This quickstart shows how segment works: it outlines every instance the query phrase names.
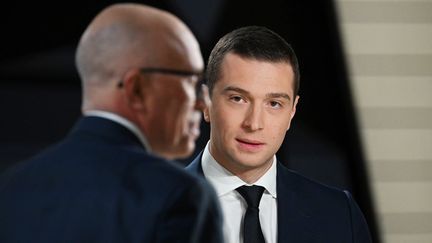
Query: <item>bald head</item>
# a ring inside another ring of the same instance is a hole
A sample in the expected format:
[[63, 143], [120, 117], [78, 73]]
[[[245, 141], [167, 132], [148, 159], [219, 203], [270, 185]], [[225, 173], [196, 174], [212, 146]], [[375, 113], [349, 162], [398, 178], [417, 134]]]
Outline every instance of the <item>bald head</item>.
[[[82, 36], [77, 49], [76, 62], [82, 82], [83, 92], [83, 98], [82, 109], [84, 113], [90, 110], [98, 110], [117, 114], [136, 125], [140, 132], [145, 135], [152, 152], [166, 158], [176, 158], [188, 156], [193, 151], [199, 128], [200, 117], [196, 100], [195, 90], [198, 78], [203, 69], [204, 65], [198, 43], [194, 36], [184, 23], [171, 14], [154, 8], [139, 4], [115, 4], [105, 9], [94, 18]], [[148, 72], [149, 69], [160, 71]]]
[[105, 9], [95, 17], [83, 34], [79, 43], [76, 54], [76, 63], [82, 82], [84, 103], [88, 100], [92, 100], [92, 104], [97, 104], [96, 96], [107, 87], [113, 87], [125, 74], [129, 70], [142, 67], [168, 67], [181, 60], [179, 55], [185, 55], [185, 59], [192, 55], [200, 55], [198, 44], [191, 32], [178, 18], [167, 12], [143, 5], [137, 4], [115, 4]]

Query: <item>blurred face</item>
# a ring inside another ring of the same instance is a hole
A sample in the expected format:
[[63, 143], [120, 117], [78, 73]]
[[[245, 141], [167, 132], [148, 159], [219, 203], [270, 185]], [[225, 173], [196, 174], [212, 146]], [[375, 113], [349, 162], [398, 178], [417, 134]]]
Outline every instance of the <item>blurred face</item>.
[[198, 81], [197, 76], [182, 76], [159, 74], [155, 74], [153, 78], [158, 80], [153, 81], [152, 98], [150, 101], [151, 112], [149, 114], [149, 129], [146, 135], [153, 151], [158, 154], [171, 159], [185, 157], [189, 156], [193, 151], [195, 147], [195, 141], [199, 135], [199, 127], [201, 116], [200, 112], [195, 109], [196, 103], [195, 87]]
[[293, 90], [294, 75], [291, 65], [284, 62], [268, 62], [242, 58], [234, 54], [230, 53], [225, 56], [221, 66], [221, 78], [216, 82], [212, 92], [211, 103], [205, 111], [205, 119], [210, 122], [211, 127], [210, 144], [210, 151], [214, 158], [224, 167], [234, 174], [247, 181], [255, 181], [268, 170], [271, 165], [271, 159], [281, 145], [295, 113], [298, 97], [294, 97]]
[[154, 153], [170, 159], [187, 157], [192, 153], [195, 147], [195, 142], [199, 135], [199, 127], [201, 116], [201, 112], [197, 110], [196, 87], [200, 77], [197, 74], [202, 72], [204, 66], [200, 50], [197, 41], [189, 31], [178, 31], [176, 39], [164, 44], [165, 39], [160, 40], [161, 46], [155, 46], [160, 54], [153, 60], [159, 68], [164, 68], [168, 72], [155, 72], [144, 74], [148, 79], [150, 86], [147, 91], [146, 98], [145, 127], [144, 132]]

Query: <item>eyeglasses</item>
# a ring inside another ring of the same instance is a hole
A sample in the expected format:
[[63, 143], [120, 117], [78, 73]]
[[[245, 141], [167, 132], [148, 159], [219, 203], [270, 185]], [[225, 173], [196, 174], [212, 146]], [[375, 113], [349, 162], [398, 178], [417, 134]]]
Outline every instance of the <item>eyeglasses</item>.
[[[204, 78], [203, 72], [199, 72], [180, 70], [164, 68], [153, 68], [149, 67], [151, 68], [141, 68], [140, 71], [142, 73], [156, 73], [170, 75], [185, 77], [191, 77], [196, 76], [198, 80], [198, 84], [199, 83], [203, 82], [203, 78]], [[197, 97], [201, 97], [201, 86], [197, 84], [195, 88], [195, 90]], [[122, 79], [120, 80], [117, 85], [118, 88], [122, 88], [124, 84]]]

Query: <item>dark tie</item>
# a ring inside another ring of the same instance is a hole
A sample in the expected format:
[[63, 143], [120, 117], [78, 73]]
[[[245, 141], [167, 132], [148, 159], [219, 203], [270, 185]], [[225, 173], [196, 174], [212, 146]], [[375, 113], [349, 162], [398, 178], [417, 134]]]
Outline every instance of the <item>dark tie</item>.
[[259, 207], [260, 201], [264, 191], [264, 187], [253, 185], [255, 186], [242, 186], [236, 189], [246, 201], [248, 205], [245, 215], [244, 220], [243, 231], [243, 235], [244, 243], [265, 243], [264, 237], [261, 228], [259, 220]]

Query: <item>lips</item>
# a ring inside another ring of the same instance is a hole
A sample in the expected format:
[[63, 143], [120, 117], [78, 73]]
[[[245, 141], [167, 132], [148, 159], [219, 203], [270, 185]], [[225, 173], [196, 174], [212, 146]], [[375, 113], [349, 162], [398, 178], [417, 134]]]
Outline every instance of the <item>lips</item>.
[[240, 149], [249, 152], [256, 152], [263, 148], [265, 145], [265, 143], [257, 140], [246, 139], [242, 138], [236, 138], [235, 140], [237, 141]]

